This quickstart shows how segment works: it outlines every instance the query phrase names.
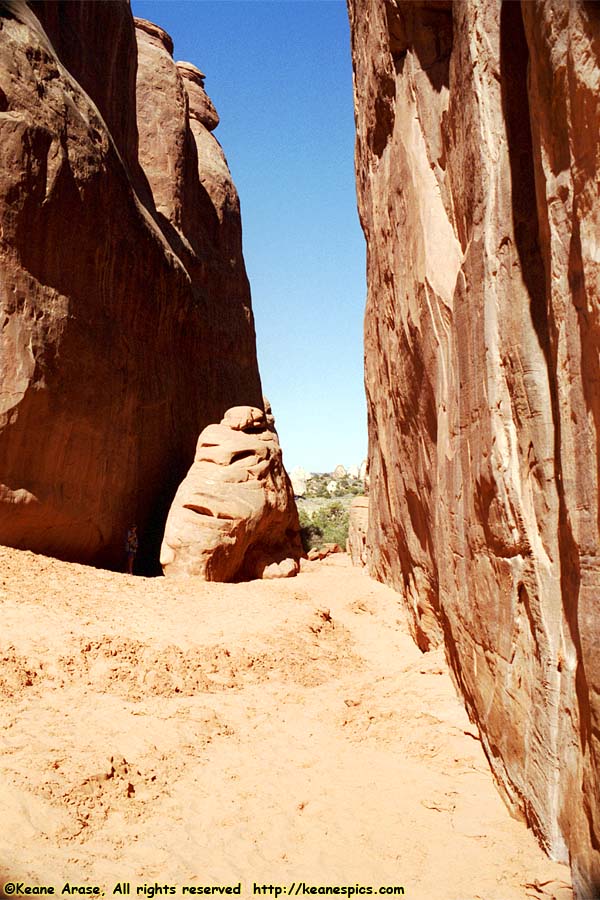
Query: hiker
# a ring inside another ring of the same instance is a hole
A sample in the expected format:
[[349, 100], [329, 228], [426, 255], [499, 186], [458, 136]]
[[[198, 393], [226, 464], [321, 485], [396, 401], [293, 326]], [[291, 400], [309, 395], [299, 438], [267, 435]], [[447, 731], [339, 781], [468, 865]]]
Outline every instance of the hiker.
[[125, 547], [127, 558], [127, 574], [133, 574], [133, 567], [135, 558], [138, 548], [137, 524], [131, 524], [128, 530]]

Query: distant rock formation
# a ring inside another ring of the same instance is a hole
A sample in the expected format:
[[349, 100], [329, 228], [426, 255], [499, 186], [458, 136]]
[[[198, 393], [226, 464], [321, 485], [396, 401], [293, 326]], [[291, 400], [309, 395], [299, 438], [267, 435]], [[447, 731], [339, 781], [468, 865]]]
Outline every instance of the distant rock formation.
[[122, 566], [124, 528], [135, 517], [141, 533], [140, 554], [156, 561], [168, 506], [192, 458], [198, 433], [209, 422], [219, 420], [227, 408], [241, 403], [262, 404], [249, 288], [242, 257], [239, 203], [221, 148], [211, 133], [218, 120], [196, 68], [172, 61], [172, 41], [160, 27], [138, 21], [137, 33], [127, 0], [106, 3], [3, 0], [0, 8], [0, 543], [99, 565]]
[[554, 858], [570, 859], [578, 898], [600, 897], [600, 494], [600, 204], [598, 198], [600, 163], [600, 15], [596, 3], [556, 0], [517, 3], [492, 0], [349, 0], [355, 85], [357, 183], [360, 215], [368, 246], [368, 294], [365, 331], [365, 371], [369, 424], [370, 515], [368, 549], [372, 574], [396, 587], [405, 598], [416, 640], [424, 649], [442, 642], [471, 716], [478, 724], [495, 777]]
[[284, 470], [278, 438], [262, 410], [251, 407], [237, 407], [227, 411], [220, 424], [208, 425], [199, 438], [194, 462], [176, 494], [167, 521], [161, 553], [161, 562], [165, 575], [181, 575], [196, 576], [208, 581], [231, 581], [258, 578], [288, 577], [297, 573], [302, 552], [297, 513], [291, 483]]
[[300, 466], [296, 466], [290, 473], [290, 478], [295, 496], [302, 497], [305, 495], [307, 488], [307, 483], [309, 476], [305, 469]]
[[347, 550], [354, 566], [366, 567], [368, 562], [367, 549], [368, 514], [369, 508], [369, 498], [366, 496], [357, 496], [352, 501], [349, 514], [349, 530], [347, 544]]

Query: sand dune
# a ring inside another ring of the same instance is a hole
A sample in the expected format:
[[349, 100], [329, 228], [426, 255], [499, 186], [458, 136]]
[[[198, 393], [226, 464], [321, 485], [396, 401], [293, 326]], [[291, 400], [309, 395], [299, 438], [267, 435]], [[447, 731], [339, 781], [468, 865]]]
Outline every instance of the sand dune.
[[133, 578], [1, 548], [0, 789], [4, 826], [0, 835], [0, 878], [32, 885], [97, 885], [109, 897], [118, 883], [129, 882], [134, 896], [138, 886], [184, 886], [241, 884], [241, 895], [252, 896], [254, 883], [278, 885], [401, 886], [411, 900], [512, 900], [527, 898], [571, 898], [568, 868], [547, 860], [523, 824], [511, 819], [494, 786], [476, 734], [457, 698], [440, 652], [421, 655], [408, 635], [396, 593], [349, 567], [346, 556], [307, 565], [297, 579], [230, 585], [205, 584], [189, 580]]

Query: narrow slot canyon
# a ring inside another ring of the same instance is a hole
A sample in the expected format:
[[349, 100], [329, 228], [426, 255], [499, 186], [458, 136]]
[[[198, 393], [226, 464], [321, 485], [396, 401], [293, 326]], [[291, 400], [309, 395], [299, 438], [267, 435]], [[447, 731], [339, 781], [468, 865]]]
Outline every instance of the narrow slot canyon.
[[585, 0], [353, 0], [341, 3], [217, 3], [141, 0], [0, 0], [0, 800], [6, 826], [0, 836], [0, 895], [86, 893], [104, 896], [206, 893], [388, 895], [430, 900], [600, 900], [600, 665], [599, 328], [600, 16]]

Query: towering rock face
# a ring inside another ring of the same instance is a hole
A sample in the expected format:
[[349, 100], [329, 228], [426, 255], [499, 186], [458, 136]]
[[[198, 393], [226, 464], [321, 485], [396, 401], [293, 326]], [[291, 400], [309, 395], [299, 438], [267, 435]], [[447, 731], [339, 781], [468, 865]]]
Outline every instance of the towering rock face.
[[579, 897], [600, 897], [600, 563], [599, 554], [600, 294], [598, 173], [600, 169], [600, 13], [592, 3], [414, 0], [349, 0], [355, 80], [357, 182], [360, 214], [368, 249], [368, 298], [365, 327], [365, 358], [370, 440], [369, 557], [373, 575], [396, 586], [411, 611], [415, 638], [423, 649], [443, 641], [471, 716], [478, 722], [493, 771], [510, 800], [523, 811], [551, 856], [570, 859]]
[[134, 518], [139, 522], [142, 554], [156, 559], [168, 506], [192, 459], [198, 432], [233, 405], [262, 405], [249, 289], [242, 257], [238, 199], [220, 146], [209, 131], [219, 121], [194, 67], [174, 64], [167, 34], [149, 23], [138, 23], [139, 67], [135, 24], [126, 0], [103, 3], [48, 2], [0, 2], [0, 362], [0, 542], [76, 560], [114, 566], [122, 564], [124, 528]]

